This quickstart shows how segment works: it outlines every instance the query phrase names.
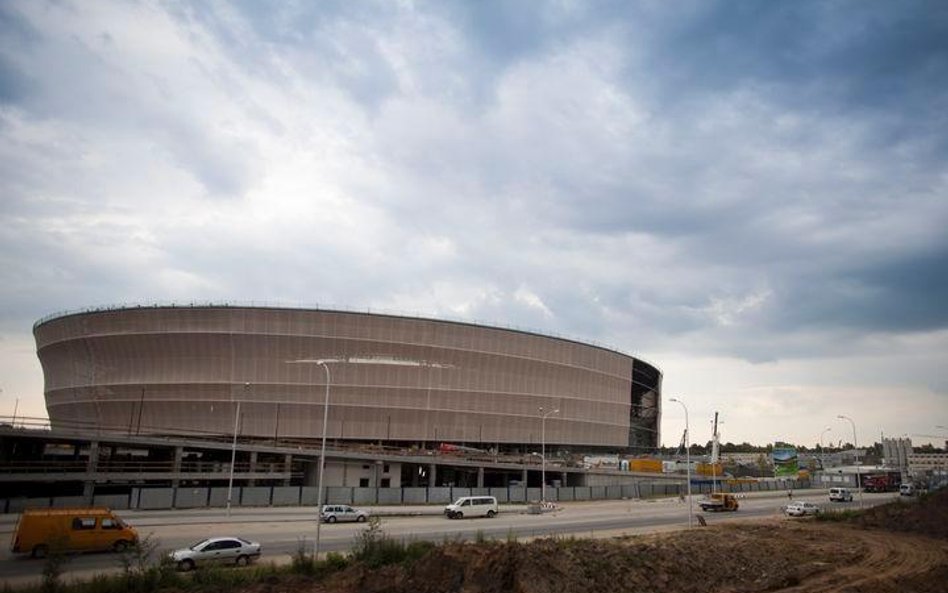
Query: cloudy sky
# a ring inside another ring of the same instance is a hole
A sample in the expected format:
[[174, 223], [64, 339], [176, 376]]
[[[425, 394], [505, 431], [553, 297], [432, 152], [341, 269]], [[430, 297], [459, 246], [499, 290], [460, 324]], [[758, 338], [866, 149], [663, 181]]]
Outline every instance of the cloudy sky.
[[[827, 426], [826, 440], [852, 442], [852, 430], [837, 414], [854, 418], [860, 444], [903, 434], [925, 443], [948, 425], [948, 8], [944, 1], [754, 2], [388, 1], [191, 3], [7, 0], [0, 7], [0, 414], [45, 415], [42, 377], [31, 332], [34, 321], [53, 312], [114, 303], [249, 301], [371, 309], [509, 325], [601, 343], [649, 360], [663, 370], [665, 393], [688, 403], [694, 441], [708, 441], [713, 412], [721, 412], [723, 441], [816, 443]], [[665, 403], [663, 442], [677, 443], [685, 421], [679, 405]]]

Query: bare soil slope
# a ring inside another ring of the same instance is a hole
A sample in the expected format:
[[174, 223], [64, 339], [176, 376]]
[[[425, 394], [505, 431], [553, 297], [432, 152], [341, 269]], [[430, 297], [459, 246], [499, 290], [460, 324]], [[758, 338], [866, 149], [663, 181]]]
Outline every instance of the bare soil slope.
[[545, 539], [527, 543], [450, 544], [437, 548], [412, 566], [389, 566], [377, 570], [355, 565], [320, 584], [303, 582], [259, 584], [246, 593], [306, 592], [321, 593], [553, 593], [710, 592], [729, 593], [772, 592], [881, 593], [910, 591], [923, 593], [948, 592], [948, 492], [916, 504], [892, 504], [847, 522], [784, 520], [718, 526], [671, 534], [603, 540]]

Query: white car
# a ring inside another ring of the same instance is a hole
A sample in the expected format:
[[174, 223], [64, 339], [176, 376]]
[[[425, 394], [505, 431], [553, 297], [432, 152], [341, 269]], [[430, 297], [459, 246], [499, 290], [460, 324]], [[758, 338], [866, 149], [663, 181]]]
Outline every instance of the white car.
[[853, 499], [853, 492], [847, 488], [839, 487], [834, 487], [829, 489], [829, 497], [830, 501], [847, 502], [851, 502]]
[[453, 503], [446, 506], [443, 513], [450, 519], [456, 519], [476, 517], [481, 517], [494, 518], [498, 513], [498, 503], [496, 498], [492, 496], [469, 496], [460, 498]]
[[821, 511], [820, 507], [813, 503], [804, 501], [797, 501], [788, 504], [785, 509], [786, 514], [789, 516], [797, 516], [816, 515], [820, 513]]
[[327, 523], [344, 522], [365, 522], [368, 517], [368, 513], [362, 510], [356, 509], [348, 505], [324, 505], [320, 516], [320, 520]]
[[245, 566], [261, 556], [261, 544], [235, 537], [215, 537], [201, 540], [188, 547], [171, 552], [169, 556], [179, 569], [186, 571], [202, 565], [219, 564], [234, 564], [238, 566]]

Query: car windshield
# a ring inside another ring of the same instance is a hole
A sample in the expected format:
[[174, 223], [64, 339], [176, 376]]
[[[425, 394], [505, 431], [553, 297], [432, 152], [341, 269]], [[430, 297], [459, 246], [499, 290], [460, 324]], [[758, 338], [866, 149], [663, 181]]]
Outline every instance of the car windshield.
[[190, 546], [188, 548], [192, 550], [195, 550], [210, 540], [206, 539], [203, 539], [196, 542]]

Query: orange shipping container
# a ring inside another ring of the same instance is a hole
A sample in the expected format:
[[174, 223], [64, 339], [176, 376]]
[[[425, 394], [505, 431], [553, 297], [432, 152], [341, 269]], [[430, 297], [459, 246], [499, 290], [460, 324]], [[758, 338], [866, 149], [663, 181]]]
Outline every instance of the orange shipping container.
[[630, 459], [630, 471], [637, 472], [646, 472], [661, 473], [663, 469], [661, 460], [657, 459]]
[[715, 464], [703, 463], [699, 463], [696, 468], [696, 472], [700, 475], [709, 476], [723, 476], [723, 466], [719, 463]]

